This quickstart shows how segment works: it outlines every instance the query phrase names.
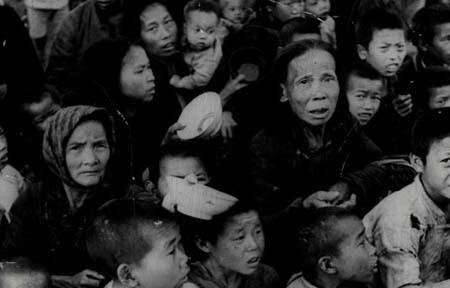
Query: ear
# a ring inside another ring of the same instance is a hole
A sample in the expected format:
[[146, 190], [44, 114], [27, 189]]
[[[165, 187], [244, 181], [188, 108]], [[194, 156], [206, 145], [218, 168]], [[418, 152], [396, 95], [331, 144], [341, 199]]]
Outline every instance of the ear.
[[280, 103], [281, 102], [283, 103], [288, 101], [287, 93], [287, 89], [286, 85], [282, 83], [281, 85], [280, 83], [280, 87], [282, 91], [281, 90], [282, 94], [280, 99]]
[[357, 51], [358, 55], [361, 60], [366, 60], [368, 55], [368, 52], [366, 48], [360, 44], [357, 44]]
[[419, 173], [423, 172], [424, 168], [424, 164], [421, 158], [416, 155], [412, 154], [410, 154], [409, 159], [410, 157], [410, 161], [413, 167], [416, 171], [418, 173]]
[[198, 249], [199, 249], [205, 253], [209, 254], [210, 252], [211, 254], [211, 246], [210, 242], [204, 239], [202, 239], [198, 237], [196, 237], [195, 243]]
[[131, 267], [127, 264], [120, 264], [117, 269], [116, 272], [118, 279], [120, 282], [128, 287], [136, 287], [138, 286], [138, 282], [132, 274]]
[[320, 270], [324, 273], [329, 274], [337, 274], [337, 271], [336, 266], [334, 262], [334, 258], [331, 256], [324, 256], [318, 259], [318, 266]]

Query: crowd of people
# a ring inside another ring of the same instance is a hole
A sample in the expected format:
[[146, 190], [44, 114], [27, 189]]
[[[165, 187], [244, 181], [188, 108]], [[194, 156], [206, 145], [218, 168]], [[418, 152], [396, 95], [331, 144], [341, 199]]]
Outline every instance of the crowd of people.
[[25, 0], [26, 17], [21, 17], [7, 2], [0, 1], [0, 288], [104, 288], [345, 288], [349, 287], [388, 288], [450, 288], [450, 1], [442, 0], [101, 0]]

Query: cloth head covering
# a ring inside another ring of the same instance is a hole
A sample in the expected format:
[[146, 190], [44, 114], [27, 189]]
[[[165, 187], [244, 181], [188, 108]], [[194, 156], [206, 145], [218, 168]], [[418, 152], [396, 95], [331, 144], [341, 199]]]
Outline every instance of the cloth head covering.
[[72, 106], [61, 109], [52, 116], [48, 120], [43, 139], [43, 156], [50, 170], [67, 185], [71, 187], [81, 186], [73, 180], [67, 168], [65, 157], [65, 149], [69, 138], [76, 127], [83, 122], [89, 120], [93, 120], [98, 121], [103, 124], [109, 144], [112, 156], [114, 151], [115, 138], [114, 123], [113, 119], [106, 109], [97, 107], [78, 105], [80, 106]]
[[171, 176], [166, 177], [168, 192], [164, 198], [162, 204], [163, 207], [172, 212], [178, 211], [183, 214], [196, 218], [206, 220], [211, 220], [213, 216], [220, 214], [226, 211], [238, 201], [238, 199], [228, 194], [219, 191], [204, 185], [197, 182], [194, 175], [189, 175], [183, 179]]

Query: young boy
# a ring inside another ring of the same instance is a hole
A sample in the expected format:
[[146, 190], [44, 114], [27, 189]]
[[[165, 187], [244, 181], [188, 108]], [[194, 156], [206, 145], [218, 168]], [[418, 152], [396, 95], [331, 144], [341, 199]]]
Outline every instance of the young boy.
[[428, 67], [418, 74], [418, 80], [416, 81], [417, 89], [416, 88], [417, 93], [416, 97], [418, 106], [421, 110], [437, 109], [438, 108], [450, 107], [450, 71], [448, 68], [437, 66], [431, 66], [433, 67]]
[[149, 202], [132, 199], [118, 199], [109, 202], [99, 209], [98, 213], [88, 231], [86, 238], [86, 246], [89, 254], [99, 270], [112, 279], [105, 287], [124, 288], [173, 288], [178, 287], [187, 280], [187, 274], [189, 270], [187, 263], [188, 258], [185, 254], [181, 242], [179, 228], [173, 216], [166, 210]]
[[369, 122], [375, 115], [379, 109], [382, 98], [386, 95], [386, 91], [383, 77], [374, 69], [368, 65], [360, 65], [354, 67], [347, 72], [346, 83], [346, 96], [348, 103], [348, 108], [351, 115], [358, 121], [361, 126], [367, 125]]
[[221, 25], [219, 29], [219, 36], [223, 44], [224, 39], [232, 32], [240, 30], [246, 24], [254, 18], [255, 18], [255, 14], [251, 5], [250, 1], [246, 0], [220, 0], [220, 4], [222, 12]]
[[280, 46], [283, 47], [293, 42], [300, 41], [306, 39], [310, 39], [321, 40], [321, 34], [318, 21], [312, 18], [308, 17], [306, 18], [294, 18], [289, 20], [284, 24], [280, 30], [279, 36], [280, 40]]
[[424, 112], [414, 125], [412, 136], [412, 150], [410, 158], [412, 164], [418, 173], [413, 183], [394, 193], [385, 198], [366, 215], [363, 220], [370, 241], [375, 245], [379, 258], [381, 279], [387, 288], [412, 287], [450, 287], [450, 280], [448, 280], [448, 259], [450, 248], [448, 223], [450, 198], [449, 177], [450, 125], [450, 108], [442, 108]]
[[203, 87], [208, 84], [215, 72], [222, 58], [222, 53], [221, 42], [218, 38], [218, 30], [220, 23], [220, 19], [221, 11], [219, 6], [214, 2], [210, 0], [192, 0], [185, 5], [184, 12], [184, 30], [186, 42], [186, 48], [184, 52], [184, 60], [193, 72], [189, 75], [185, 76], [174, 75], [170, 80], [170, 84], [177, 88], [182, 88], [192, 90], [196, 88]]
[[320, 24], [320, 31], [322, 39], [326, 42], [332, 44], [336, 49], [336, 35], [335, 28], [336, 24], [334, 19], [329, 15], [330, 9], [331, 7], [330, 0], [305, 0], [305, 14], [309, 13], [319, 18]]
[[413, 19], [413, 26], [416, 36], [415, 43], [419, 50], [416, 61], [417, 70], [419, 71], [424, 68], [431, 65], [444, 66], [450, 66], [450, 46], [447, 39], [450, 37], [450, 7], [446, 5], [432, 5], [434, 6], [425, 7], [417, 12]]
[[0, 262], [0, 287], [5, 288], [51, 288], [51, 282], [49, 274], [41, 267], [33, 263], [29, 260], [24, 258], [19, 258], [15, 259], [9, 259], [6, 261]]
[[375, 255], [375, 249], [367, 240], [364, 227], [359, 218], [339, 208], [321, 208], [316, 211], [302, 227], [299, 234], [299, 247], [303, 253], [301, 259], [303, 260], [302, 265], [302, 272], [293, 276], [289, 282], [288, 288], [311, 288], [315, 287], [328, 288], [335, 288], [344, 283], [357, 283], [366, 284], [373, 283], [374, 275], [377, 270], [377, 259]]

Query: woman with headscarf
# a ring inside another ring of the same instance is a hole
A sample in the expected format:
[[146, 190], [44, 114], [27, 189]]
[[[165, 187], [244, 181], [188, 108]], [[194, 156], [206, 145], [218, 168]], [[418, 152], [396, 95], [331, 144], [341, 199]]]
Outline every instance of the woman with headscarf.
[[97, 287], [103, 278], [103, 276], [89, 269], [89, 262], [82, 244], [82, 236], [86, 225], [97, 208], [107, 201], [118, 196], [111, 192], [110, 185], [112, 163], [114, 152], [115, 136], [113, 120], [106, 109], [84, 106], [72, 106], [60, 110], [48, 120], [43, 140], [43, 156], [51, 173], [48, 177], [37, 183], [31, 183], [22, 195], [21, 194], [11, 210], [13, 221], [10, 226], [13, 231], [19, 231], [15, 236], [15, 247], [8, 252], [26, 256], [47, 266], [55, 283], [59, 283], [61, 287], [65, 287], [68, 283], [77, 287], [81, 285], [89, 287]]

